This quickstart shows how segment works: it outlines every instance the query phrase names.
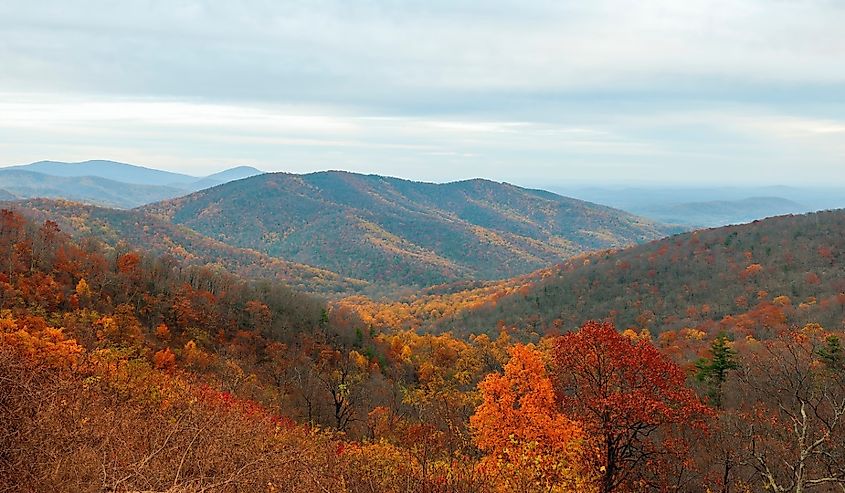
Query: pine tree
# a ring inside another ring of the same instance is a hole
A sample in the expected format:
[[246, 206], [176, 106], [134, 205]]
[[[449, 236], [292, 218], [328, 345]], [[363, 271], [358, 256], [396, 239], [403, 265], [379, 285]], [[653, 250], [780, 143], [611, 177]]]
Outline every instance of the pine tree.
[[826, 340], [826, 345], [818, 350], [819, 357], [828, 369], [835, 372], [842, 371], [845, 367], [845, 356], [842, 349], [839, 337], [834, 335], [829, 335]]
[[728, 338], [725, 334], [719, 334], [713, 342], [710, 349], [711, 356], [709, 359], [703, 358], [696, 363], [697, 372], [696, 376], [698, 380], [705, 383], [708, 387], [708, 394], [714, 406], [718, 409], [722, 409], [722, 388], [727, 379], [727, 373], [731, 370], [737, 370], [739, 366], [735, 359], [736, 353], [730, 346]]

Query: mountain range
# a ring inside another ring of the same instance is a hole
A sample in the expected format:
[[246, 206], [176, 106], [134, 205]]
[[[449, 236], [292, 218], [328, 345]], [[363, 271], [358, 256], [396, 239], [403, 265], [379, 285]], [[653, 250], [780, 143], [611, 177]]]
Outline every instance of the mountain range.
[[183, 195], [190, 192], [259, 174], [260, 170], [246, 166], [240, 166], [204, 177], [198, 177], [112, 161], [94, 160], [74, 163], [43, 161], [30, 164], [0, 168], [0, 186], [7, 194], [0, 196], [2, 200], [37, 198], [54, 198], [119, 208], [130, 208]]
[[734, 224], [744, 223], [763, 218], [781, 215], [806, 212], [808, 207], [794, 201], [779, 197], [751, 197], [737, 200], [720, 200], [696, 202], [687, 202], [657, 206], [645, 207], [639, 210], [644, 215], [668, 224], [680, 224], [692, 227], [710, 227]]
[[[542, 191], [480, 179], [442, 184], [415, 182], [396, 178], [331, 171], [301, 175], [279, 173], [245, 176], [259, 172], [253, 168], [234, 168], [202, 179], [104, 160], [81, 163], [41, 162], [26, 166], [0, 169], [1, 188], [9, 192], [2, 200], [17, 199], [14, 208], [39, 220], [52, 220], [77, 237], [92, 236], [109, 243], [171, 255], [189, 263], [218, 266], [245, 276], [281, 280], [301, 290], [333, 295], [356, 293], [382, 294], [458, 281], [501, 279], [523, 274], [594, 249], [621, 247], [655, 239], [679, 231], [619, 210]], [[212, 186], [186, 195], [189, 189]]]
[[423, 183], [387, 177], [334, 171], [299, 175], [282, 173], [264, 174], [143, 207], [145, 211], [232, 246], [251, 249], [276, 257], [333, 271], [343, 276], [388, 286], [425, 286], [465, 279], [497, 279], [522, 274], [590, 250], [625, 246], [665, 236], [675, 230], [615, 209], [526, 188], [480, 179], [443, 184]]
[[21, 169], [0, 169], [0, 183], [8, 195], [5, 200], [36, 198], [47, 198], [62, 199], [121, 208], [131, 208], [146, 203], [162, 200], [183, 194], [184, 190], [167, 186], [132, 184], [94, 176], [69, 177], [48, 175]]
[[799, 214], [841, 208], [845, 208], [845, 188], [834, 186], [687, 186], [652, 185], [648, 186], [582, 186], [548, 184], [547, 189], [563, 195], [592, 201], [631, 212], [665, 224], [676, 224], [690, 229], [737, 224], [784, 214]]

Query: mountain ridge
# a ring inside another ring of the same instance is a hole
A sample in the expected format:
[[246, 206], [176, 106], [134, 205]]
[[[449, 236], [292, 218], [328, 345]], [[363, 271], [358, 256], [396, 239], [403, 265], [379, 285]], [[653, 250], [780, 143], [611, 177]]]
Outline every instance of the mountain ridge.
[[756, 196], [734, 200], [717, 200], [697, 202], [686, 202], [668, 205], [652, 209], [645, 209], [641, 212], [648, 217], [652, 217], [665, 223], [676, 224], [681, 224], [692, 227], [714, 227], [724, 225], [739, 224], [781, 215], [807, 212], [807, 207], [794, 201], [782, 197], [770, 196]]
[[41, 197], [68, 200], [127, 209], [179, 196], [195, 191], [263, 173], [261, 170], [248, 166], [237, 166], [203, 177], [194, 176], [108, 160], [92, 160], [79, 162], [41, 161], [25, 165], [8, 166], [0, 168], [0, 175], [3, 179], [3, 186], [14, 198], [6, 197], [1, 200], [30, 199]]
[[3, 188], [17, 199], [43, 198], [62, 199], [90, 203], [95, 205], [131, 208], [140, 204], [158, 201], [184, 194], [183, 190], [171, 187], [155, 185], [132, 184], [95, 176], [66, 177], [50, 175], [38, 172], [12, 168], [0, 168], [0, 178]]
[[52, 176], [71, 177], [82, 177], [93, 176], [125, 183], [144, 185], [173, 186], [175, 184], [188, 184], [201, 178], [192, 176], [186, 174], [173, 172], [109, 160], [91, 160], [76, 162], [68, 162], [44, 160], [28, 164], [11, 166], [2, 169], [14, 169], [26, 171], [33, 171]]
[[338, 171], [328, 171], [305, 174], [268, 173], [139, 208], [224, 242], [337, 272], [346, 276], [380, 283], [399, 278], [399, 284], [421, 286], [478, 276], [490, 279], [525, 273], [590, 249], [625, 245], [661, 237], [675, 230], [621, 211], [543, 191], [526, 189], [510, 184], [478, 179], [440, 184]]

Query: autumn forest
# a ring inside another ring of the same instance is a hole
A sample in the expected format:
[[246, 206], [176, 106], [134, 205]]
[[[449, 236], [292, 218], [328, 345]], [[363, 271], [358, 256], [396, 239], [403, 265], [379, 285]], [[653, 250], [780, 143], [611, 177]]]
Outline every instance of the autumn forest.
[[[163, 227], [152, 233], [157, 240], [134, 243], [132, 234], [109, 236], [108, 229], [141, 227], [115, 212], [92, 222], [91, 210], [65, 202], [10, 202], [0, 220], [0, 491], [98, 491], [601, 492], [833, 492], [845, 489], [845, 356], [841, 343], [845, 301], [841, 256], [845, 253], [845, 214], [838, 211], [768, 219], [750, 224], [680, 234], [633, 247], [578, 254], [558, 265], [502, 280], [457, 281], [414, 290], [393, 286], [377, 296], [363, 283], [339, 284], [327, 298], [321, 289], [291, 288], [274, 270], [246, 271], [247, 260], [266, 258], [259, 251], [217, 247], [213, 240], [178, 240], [186, 231]], [[425, 262], [411, 254], [382, 248], [418, 263]], [[165, 221], [138, 211], [136, 219]], [[203, 261], [216, 254], [223, 264]]]

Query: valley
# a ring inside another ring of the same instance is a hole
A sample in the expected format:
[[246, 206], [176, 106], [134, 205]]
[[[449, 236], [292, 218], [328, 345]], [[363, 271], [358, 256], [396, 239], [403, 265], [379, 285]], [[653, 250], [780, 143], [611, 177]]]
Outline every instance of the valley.
[[[0, 468], [0, 479], [17, 485], [23, 467], [33, 488], [58, 484], [61, 491], [85, 490], [92, 483], [114, 488], [217, 488], [208, 479], [224, 474], [238, 487], [251, 491], [296, 484], [311, 492], [340, 486], [342, 491], [497, 492], [516, 489], [597, 492], [605, 480], [617, 485], [608, 491], [638, 491], [643, 481], [666, 485], [688, 477], [684, 491], [789, 481], [788, 467], [803, 459], [808, 481], [845, 479], [843, 440], [842, 330], [845, 319], [845, 210], [781, 216], [744, 224], [684, 232], [613, 209], [540, 191], [482, 180], [435, 185], [369, 175], [331, 172], [309, 175], [263, 174], [129, 210], [44, 198], [4, 201], [0, 227], [0, 370], [23, 377], [1, 381], [0, 433], [16, 444], [17, 469]], [[785, 420], [809, 404], [817, 411], [805, 424], [823, 455], [805, 460], [801, 436], [754, 412], [762, 409]], [[620, 440], [637, 456], [659, 455], [660, 461], [608, 470], [605, 464], [622, 456], [600, 445], [605, 440]], [[56, 462], [34, 451], [59, 449], [72, 442], [74, 453]], [[115, 432], [140, 460], [111, 447]], [[822, 386], [794, 389], [791, 374]], [[773, 471], [771, 479], [757, 476], [760, 462]], [[240, 443], [234, 455], [226, 443]]]

